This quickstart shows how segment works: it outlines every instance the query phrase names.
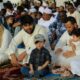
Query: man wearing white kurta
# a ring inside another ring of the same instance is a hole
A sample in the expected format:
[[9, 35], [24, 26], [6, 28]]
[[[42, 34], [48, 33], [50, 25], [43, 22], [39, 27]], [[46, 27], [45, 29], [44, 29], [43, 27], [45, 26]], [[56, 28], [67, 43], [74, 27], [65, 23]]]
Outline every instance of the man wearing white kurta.
[[[55, 53], [57, 57], [57, 58], [56, 62], [58, 60], [57, 64], [61, 65], [62, 66], [69, 66], [72, 59], [73, 61], [74, 57], [74, 55], [70, 52], [72, 51], [70, 47], [69, 46], [69, 41], [71, 38], [71, 34], [73, 30], [77, 28], [76, 26], [77, 26], [75, 18], [71, 17], [69, 17], [65, 20], [67, 20], [65, 24], [65, 26], [67, 30], [65, 33], [64, 31], [64, 33], [61, 37], [55, 48]], [[66, 58], [69, 57], [71, 58]]]
[[[34, 40], [33, 40], [35, 35], [37, 34], [41, 34], [45, 36], [46, 40], [46, 45], [45, 46], [50, 52], [50, 47], [48, 39], [47, 30], [46, 32], [45, 28], [42, 27], [37, 25], [35, 27], [33, 24], [33, 18], [31, 16], [27, 15], [28, 16], [23, 16], [22, 22], [23, 28], [17, 35], [13, 38], [8, 50], [8, 52], [11, 57], [12, 64], [16, 64], [17, 65], [19, 61], [18, 61], [16, 56], [15, 55], [17, 47], [17, 45], [21, 43], [22, 42], [23, 42], [25, 46], [25, 50], [28, 57], [27, 62], [26, 62], [27, 64], [30, 56], [31, 51], [35, 48]], [[20, 58], [26, 54], [24, 53], [22, 53], [20, 57]]]

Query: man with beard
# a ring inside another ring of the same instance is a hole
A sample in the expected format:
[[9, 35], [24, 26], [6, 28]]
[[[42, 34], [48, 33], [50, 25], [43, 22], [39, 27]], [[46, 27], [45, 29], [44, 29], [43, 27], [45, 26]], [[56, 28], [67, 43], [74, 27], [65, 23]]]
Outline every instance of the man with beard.
[[68, 66], [70, 63], [70, 59], [66, 58], [69, 57], [73, 57], [74, 54], [71, 52], [70, 53], [69, 40], [70, 40], [72, 36], [71, 36], [73, 31], [76, 29], [77, 29], [77, 24], [75, 18], [71, 17], [67, 17], [66, 21], [65, 22], [65, 26], [67, 31], [63, 33], [63, 34], [59, 40], [55, 48], [55, 51], [54, 51], [57, 58], [56, 57], [57, 61], [56, 59], [57, 62], [55, 62], [61, 66]]
[[[26, 16], [23, 16], [21, 20], [22, 24], [22, 30], [12, 39], [11, 43], [7, 52], [9, 54], [11, 61], [12, 64], [15, 65], [19, 65], [19, 62], [22, 62], [27, 55], [27, 59], [26, 57], [27, 61], [23, 63], [28, 63], [31, 51], [35, 48], [34, 40], [33, 40], [35, 35], [38, 34], [43, 34], [41, 35], [45, 36], [46, 41], [45, 45], [48, 50], [50, 51], [50, 48], [48, 38], [47, 31], [45, 30], [46, 29], [38, 25], [34, 25], [33, 22], [34, 22], [32, 17], [28, 15], [24, 15]], [[20, 43], [22, 43], [23, 42], [25, 46], [25, 52], [21, 53], [18, 57], [16, 57], [16, 53], [15, 55], [17, 47]]]

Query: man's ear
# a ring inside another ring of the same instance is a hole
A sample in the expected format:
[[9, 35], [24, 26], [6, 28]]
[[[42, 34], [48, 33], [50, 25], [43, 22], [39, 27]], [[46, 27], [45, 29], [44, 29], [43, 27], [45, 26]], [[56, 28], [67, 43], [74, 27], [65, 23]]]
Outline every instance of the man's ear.
[[79, 28], [78, 27], [77, 23], [74, 24], [75, 28]]

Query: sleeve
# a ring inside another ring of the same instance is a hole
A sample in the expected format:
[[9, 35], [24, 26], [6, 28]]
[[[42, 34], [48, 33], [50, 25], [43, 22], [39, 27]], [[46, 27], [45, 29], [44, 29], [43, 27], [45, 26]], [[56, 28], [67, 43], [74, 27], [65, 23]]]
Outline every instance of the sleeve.
[[12, 40], [7, 51], [8, 55], [10, 55], [16, 52], [17, 47], [23, 40], [23, 32], [21, 30]]
[[29, 63], [32, 64], [33, 64], [33, 60], [34, 56], [33, 57], [34, 51], [32, 51], [30, 56]]
[[2, 44], [0, 50], [0, 51], [4, 51], [8, 48], [10, 43], [12, 39], [12, 35], [11, 34], [8, 30], [4, 30], [4, 33], [2, 39]]
[[63, 34], [56, 45], [55, 50], [58, 48], [63, 48], [61, 47], [66, 46], [67, 42], [67, 38], [66, 40], [67, 35], [66, 32], [64, 33]]

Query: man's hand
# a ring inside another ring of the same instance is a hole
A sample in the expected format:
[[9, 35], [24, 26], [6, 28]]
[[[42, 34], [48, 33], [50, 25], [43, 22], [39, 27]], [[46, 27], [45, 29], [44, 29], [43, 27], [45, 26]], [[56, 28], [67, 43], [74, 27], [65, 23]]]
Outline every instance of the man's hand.
[[76, 54], [72, 51], [67, 51], [63, 53], [63, 55], [65, 58], [69, 58], [75, 56]]
[[13, 55], [12, 53], [11, 58], [11, 64], [14, 66], [20, 66], [18, 62], [17, 58], [14, 53]]
[[55, 52], [55, 54], [60, 55], [63, 50], [60, 48], [58, 48]]
[[13, 28], [15, 28], [21, 25], [21, 23], [19, 22], [17, 22], [13, 24]]
[[39, 71], [43, 69], [42, 66], [39, 66], [38, 68], [38, 72]]
[[19, 62], [23, 61], [23, 60], [26, 56], [26, 52], [21, 53], [18, 57], [18, 60]]
[[34, 70], [33, 69], [29, 71], [30, 74], [34, 74]]

